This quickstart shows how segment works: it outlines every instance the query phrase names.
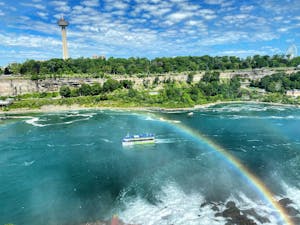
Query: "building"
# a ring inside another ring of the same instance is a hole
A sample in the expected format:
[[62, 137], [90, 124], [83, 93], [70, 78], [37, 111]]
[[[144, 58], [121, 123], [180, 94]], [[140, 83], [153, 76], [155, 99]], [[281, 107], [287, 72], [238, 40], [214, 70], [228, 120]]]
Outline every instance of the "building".
[[296, 89], [292, 90], [288, 90], [286, 93], [287, 96], [296, 97], [300, 97], [300, 90], [299, 89]]
[[93, 54], [92, 59], [101, 59], [105, 60], [106, 58], [106, 56], [104, 55], [99, 55], [101, 56], [95, 55], [94, 56]]

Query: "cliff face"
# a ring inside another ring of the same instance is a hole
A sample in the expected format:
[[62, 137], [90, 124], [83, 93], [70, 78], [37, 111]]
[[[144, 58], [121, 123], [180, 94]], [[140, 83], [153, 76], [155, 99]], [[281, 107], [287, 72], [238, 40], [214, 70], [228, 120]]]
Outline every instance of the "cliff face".
[[20, 79], [10, 79], [7, 77], [1, 77], [0, 82], [0, 96], [13, 96], [17, 95], [21, 93], [27, 93], [36, 91], [37, 87], [37, 86], [33, 81]]
[[[103, 84], [106, 79], [104, 78], [66, 78], [50, 79], [40, 80], [34, 81], [20, 77], [2, 75], [0, 78], [0, 96], [15, 96], [17, 95], [35, 92], [50, 92], [59, 91], [59, 88], [64, 85], [67, 85], [71, 87], [77, 87], [84, 83], [90, 84], [97, 83]], [[220, 72], [220, 79], [229, 79], [235, 76], [240, 76], [247, 79], [258, 79], [268, 75], [271, 75], [277, 72], [276, 70], [262, 69], [257, 69], [253, 70], [248, 70], [229, 72]], [[135, 77], [117, 76], [112, 76], [113, 79], [119, 80], [123, 80], [125, 79], [133, 81], [135, 88], [143, 87], [144, 84], [148, 84], [151, 85], [157, 75], [151, 75], [153, 76], [139, 78]], [[159, 81], [161, 82], [169, 78], [174, 80], [181, 81], [186, 81], [187, 77], [187, 73], [177, 74], [178, 75], [170, 74], [166, 74], [159, 76]], [[200, 72], [202, 73], [195, 74], [193, 81], [196, 82], [200, 81], [205, 72]], [[296, 71], [293, 70], [286, 70], [285, 73], [289, 74]]]
[[103, 84], [104, 80], [102, 79], [81, 79], [77, 78], [71, 79], [64, 78], [60, 79], [50, 79], [40, 80], [34, 81], [26, 79], [12, 77], [10, 76], [3, 76], [1, 77], [0, 78], [0, 96], [14, 96], [28, 93], [37, 92], [50, 92], [59, 91], [60, 86], [66, 85], [74, 87], [80, 86], [82, 83], [86, 83], [91, 84], [96, 82], [99, 83]]

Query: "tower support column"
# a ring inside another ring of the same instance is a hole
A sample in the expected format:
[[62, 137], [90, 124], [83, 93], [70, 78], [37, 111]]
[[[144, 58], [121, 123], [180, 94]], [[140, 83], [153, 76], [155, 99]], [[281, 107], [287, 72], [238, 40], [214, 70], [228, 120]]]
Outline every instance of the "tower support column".
[[62, 27], [62, 42], [63, 46], [62, 44], [63, 55], [63, 59], [65, 60], [69, 58], [68, 50], [67, 41], [66, 28], [64, 27]]

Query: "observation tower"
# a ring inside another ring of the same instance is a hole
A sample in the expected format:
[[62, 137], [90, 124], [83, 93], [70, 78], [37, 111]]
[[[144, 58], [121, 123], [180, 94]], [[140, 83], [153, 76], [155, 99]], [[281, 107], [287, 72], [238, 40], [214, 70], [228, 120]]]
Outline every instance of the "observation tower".
[[67, 43], [66, 27], [70, 24], [62, 17], [59, 21], [58, 19], [57, 25], [61, 27], [62, 33], [62, 45], [63, 55], [63, 59], [65, 60], [69, 58]]

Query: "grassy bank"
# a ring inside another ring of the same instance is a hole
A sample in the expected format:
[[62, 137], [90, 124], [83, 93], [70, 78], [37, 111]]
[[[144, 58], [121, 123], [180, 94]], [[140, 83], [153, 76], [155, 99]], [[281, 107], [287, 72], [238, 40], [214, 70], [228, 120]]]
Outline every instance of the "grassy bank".
[[0, 112], [5, 113], [15, 113], [38, 112], [47, 112], [71, 110], [90, 109], [112, 109], [145, 110], [191, 110], [223, 103], [261, 103], [270, 104], [289, 105], [300, 106], [300, 99], [291, 98], [281, 95], [268, 94], [254, 99], [247, 99], [247, 100], [239, 98], [231, 99], [223, 99], [221, 100], [216, 98], [212, 99], [203, 99], [202, 103], [192, 104], [188, 104], [183, 102], [169, 101], [160, 103], [153, 101], [144, 101], [146, 102], [123, 99], [118, 100], [114, 99], [101, 100], [101, 96], [84, 96], [68, 98], [44, 99], [25, 99], [17, 101], [8, 107], [2, 108]]

